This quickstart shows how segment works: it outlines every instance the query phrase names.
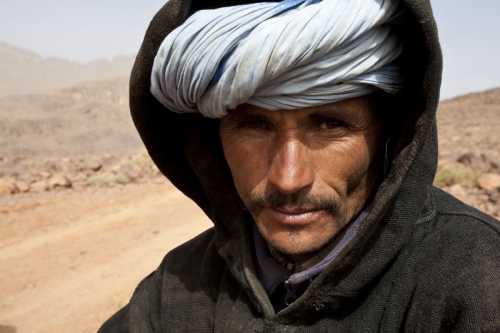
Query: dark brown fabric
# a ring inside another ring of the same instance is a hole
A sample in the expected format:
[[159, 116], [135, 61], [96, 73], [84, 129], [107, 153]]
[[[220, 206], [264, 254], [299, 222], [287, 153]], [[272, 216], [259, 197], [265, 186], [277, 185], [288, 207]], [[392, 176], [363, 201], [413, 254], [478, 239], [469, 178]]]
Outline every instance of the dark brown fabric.
[[374, 197], [372, 209], [356, 236], [327, 269], [316, 278], [302, 296], [277, 316], [258, 277], [253, 263], [249, 228], [252, 222], [243, 209], [234, 187], [228, 167], [222, 155], [217, 122], [198, 115], [179, 115], [165, 109], [149, 92], [151, 68], [155, 54], [164, 37], [193, 11], [222, 5], [248, 3], [241, 1], [208, 1], [170, 0], [154, 18], [147, 32], [132, 73], [130, 89], [130, 107], [135, 124], [151, 156], [162, 172], [182, 191], [197, 203], [214, 222], [214, 228], [170, 252], [156, 271], [141, 283], [128, 305], [102, 327], [100, 332], [391, 332], [500, 332], [500, 227], [497, 221], [467, 206], [432, 186], [437, 164], [437, 136], [435, 114], [439, 97], [442, 63], [437, 31], [428, 0], [402, 0], [409, 11], [409, 18], [402, 33], [406, 43], [402, 59], [408, 84], [401, 98], [402, 126], [393, 130], [398, 135], [391, 139], [391, 159], [389, 172]]

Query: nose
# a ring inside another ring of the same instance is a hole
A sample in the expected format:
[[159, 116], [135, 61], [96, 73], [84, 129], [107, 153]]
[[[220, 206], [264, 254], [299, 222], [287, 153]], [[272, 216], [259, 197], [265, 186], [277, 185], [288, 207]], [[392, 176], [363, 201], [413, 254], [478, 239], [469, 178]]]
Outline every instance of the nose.
[[280, 144], [272, 159], [268, 173], [268, 180], [278, 190], [284, 194], [292, 194], [313, 184], [314, 178], [314, 171], [311, 164], [310, 157], [308, 153], [308, 148], [301, 142], [297, 139], [289, 139], [281, 144]]

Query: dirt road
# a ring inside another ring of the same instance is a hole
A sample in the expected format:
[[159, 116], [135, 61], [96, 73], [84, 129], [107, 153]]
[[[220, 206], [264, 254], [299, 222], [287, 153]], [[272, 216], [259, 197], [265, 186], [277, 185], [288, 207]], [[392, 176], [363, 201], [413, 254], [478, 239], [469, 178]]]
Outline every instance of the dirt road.
[[132, 184], [121, 187], [47, 193], [13, 201], [6, 196], [0, 198], [0, 333], [95, 332], [103, 321], [127, 303], [135, 287], [143, 278], [157, 267], [166, 253], [171, 249], [210, 227], [211, 223], [198, 207], [165, 181], [160, 183]]

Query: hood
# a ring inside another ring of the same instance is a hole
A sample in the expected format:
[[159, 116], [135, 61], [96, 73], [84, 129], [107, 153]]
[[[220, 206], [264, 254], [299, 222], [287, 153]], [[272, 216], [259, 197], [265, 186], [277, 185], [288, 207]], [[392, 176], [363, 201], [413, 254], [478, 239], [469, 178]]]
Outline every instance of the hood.
[[[312, 284], [303, 296], [311, 299], [307, 306], [302, 306], [299, 311], [307, 312], [311, 305], [316, 310], [338, 308], [346, 300], [357, 295], [379, 275], [399, 252], [410, 236], [414, 223], [432, 212], [430, 192], [437, 166], [437, 135], [435, 123], [435, 113], [439, 99], [442, 65], [442, 60], [437, 31], [429, 0], [403, 0], [401, 4], [408, 9], [408, 19], [402, 31], [405, 42], [405, 48], [401, 57], [407, 83], [398, 106], [402, 115], [401, 124], [391, 139], [389, 165], [385, 179], [374, 194], [372, 209], [355, 237], [336, 259]], [[269, 302], [259, 298], [261, 287], [257, 281], [250, 248], [249, 229], [251, 218], [243, 209], [242, 203], [235, 189], [229, 168], [224, 158], [218, 130], [218, 120], [206, 118], [198, 114], [179, 114], [169, 111], [153, 97], [150, 91], [151, 68], [158, 49], [165, 37], [192, 13], [198, 10], [233, 5], [252, 3], [254, 1], [229, 0], [169, 0], [153, 19], [147, 31], [132, 72], [130, 83], [130, 107], [133, 120], [150, 155], [163, 174], [180, 190], [197, 204], [213, 222], [216, 230], [216, 244], [220, 254], [227, 262], [233, 275], [248, 293], [260, 310], [266, 313], [274, 313]]]

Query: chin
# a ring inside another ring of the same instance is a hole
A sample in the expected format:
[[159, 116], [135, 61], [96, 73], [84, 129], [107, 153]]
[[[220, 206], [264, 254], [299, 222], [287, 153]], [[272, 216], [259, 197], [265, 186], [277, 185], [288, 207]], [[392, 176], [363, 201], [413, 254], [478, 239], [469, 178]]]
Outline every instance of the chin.
[[293, 227], [286, 228], [289, 229], [276, 232], [268, 232], [262, 228], [257, 224], [258, 227], [262, 235], [271, 246], [286, 256], [291, 257], [306, 257], [311, 255], [320, 250], [331, 241], [337, 233], [336, 228], [327, 232], [323, 231], [316, 233], [306, 230], [299, 230], [299, 228]]

